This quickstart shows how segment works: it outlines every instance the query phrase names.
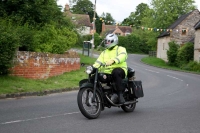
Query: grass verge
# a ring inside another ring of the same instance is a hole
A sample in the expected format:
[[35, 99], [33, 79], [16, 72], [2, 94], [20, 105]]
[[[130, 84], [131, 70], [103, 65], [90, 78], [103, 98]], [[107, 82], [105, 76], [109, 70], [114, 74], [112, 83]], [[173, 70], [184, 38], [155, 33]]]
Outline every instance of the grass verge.
[[146, 58], [142, 58], [141, 60], [143, 63], [158, 67], [172, 70], [180, 71], [187, 72], [191, 73], [200, 74], [200, 72], [190, 71], [184, 70], [180, 68], [172, 66], [170, 66], [163, 60], [159, 58], [153, 57], [144, 57]]
[[[0, 94], [10, 94], [15, 93], [34, 92], [39, 92], [51, 90], [67, 89], [71, 90], [71, 88], [79, 87], [78, 86], [78, 84], [81, 79], [86, 78], [87, 78], [87, 76], [84, 71], [85, 69], [85, 67], [81, 67], [81, 69], [80, 70], [68, 72], [61, 75], [52, 77], [47, 79], [41, 80], [35, 80], [18, 77], [12, 76], [0, 76]], [[96, 58], [93, 58], [86, 56], [80, 54], [80, 59], [82, 64], [83, 63], [87, 65], [92, 64], [95, 62]]]

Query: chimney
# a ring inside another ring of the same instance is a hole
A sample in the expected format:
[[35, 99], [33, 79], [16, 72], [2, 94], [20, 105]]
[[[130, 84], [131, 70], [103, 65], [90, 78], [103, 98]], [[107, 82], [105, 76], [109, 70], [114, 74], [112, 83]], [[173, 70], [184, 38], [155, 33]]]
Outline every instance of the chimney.
[[103, 22], [102, 25], [102, 32], [106, 31], [105, 26], [105, 22]]
[[68, 4], [66, 4], [65, 7], [64, 11], [66, 12], [71, 10], [70, 9], [70, 8]]
[[64, 9], [64, 13], [65, 11], [70, 17], [71, 15], [70, 8], [68, 4], [66, 4]]

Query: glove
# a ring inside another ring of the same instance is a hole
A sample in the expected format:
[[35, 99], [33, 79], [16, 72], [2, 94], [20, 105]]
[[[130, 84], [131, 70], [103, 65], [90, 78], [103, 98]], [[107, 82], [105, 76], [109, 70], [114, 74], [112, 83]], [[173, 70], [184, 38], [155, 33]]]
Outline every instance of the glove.
[[114, 64], [114, 60], [110, 60], [106, 62], [106, 66], [110, 66], [110, 65]]

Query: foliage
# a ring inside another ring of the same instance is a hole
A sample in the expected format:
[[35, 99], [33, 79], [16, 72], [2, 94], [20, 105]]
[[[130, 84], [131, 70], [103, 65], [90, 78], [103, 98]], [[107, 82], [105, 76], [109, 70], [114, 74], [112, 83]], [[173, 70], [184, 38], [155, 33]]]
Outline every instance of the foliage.
[[125, 47], [127, 51], [127, 52], [132, 53], [148, 53], [148, 49], [144, 43], [143, 44], [139, 37], [132, 34], [131, 35], [125, 36], [121, 36], [117, 37], [119, 38], [119, 45]]
[[77, 36], [75, 32], [73, 32], [66, 27], [63, 27], [59, 29], [56, 28], [55, 25], [47, 24], [45, 26], [41, 27], [41, 28], [37, 33], [35, 36], [35, 44], [36, 46], [35, 51], [40, 52], [46, 52], [62, 54], [63, 53], [74, 45], [76, 44], [77, 40]]
[[[162, 68], [173, 70], [179, 71], [192, 72], [200, 74], [199, 68], [200, 64], [196, 62], [191, 62], [191, 65], [190, 62], [187, 66], [186, 64], [186, 67], [181, 68], [174, 66], [172, 66], [167, 63], [163, 60], [159, 58], [151, 57], [145, 57], [141, 59], [141, 61], [150, 65]], [[197, 68], [192, 70], [193, 69], [190, 69], [194, 67], [191, 66], [196, 66], [193, 68]]]
[[179, 46], [179, 45], [173, 41], [174, 42], [169, 42], [168, 44], [169, 46], [169, 50], [167, 50], [168, 64], [173, 66], [174, 65], [175, 67], [176, 63], [177, 54]]
[[143, 25], [142, 24], [142, 19], [145, 17], [147, 17], [145, 13], [146, 10], [150, 8], [149, 7], [147, 4], [143, 3], [139, 4], [136, 8], [136, 11], [135, 12], [131, 12], [131, 13], [128, 18], [124, 19], [125, 20], [121, 23], [125, 23], [129, 25], [134, 25], [135, 27]]
[[42, 26], [46, 24], [46, 23], [50, 23], [51, 21], [58, 22], [62, 19], [62, 13], [55, 0], [2, 0], [4, 1], [0, 1], [0, 17], [4, 17], [7, 16], [11, 19], [16, 22], [20, 22], [22, 26], [23, 25], [27, 23], [34, 26], [40, 25]]
[[194, 44], [192, 43], [188, 43], [184, 44], [178, 51], [177, 56], [177, 62], [178, 66], [180, 66], [184, 64], [186, 64], [193, 60], [194, 52]]
[[102, 39], [97, 32], [96, 34], [95, 32], [94, 37], [94, 44], [96, 49], [98, 45], [99, 47], [100, 43], [101, 45]]
[[79, 0], [74, 4], [76, 5], [72, 5], [74, 6], [69, 10], [74, 14], [88, 14], [90, 16], [90, 20], [94, 20], [92, 19], [94, 15], [93, 3], [89, 0]]
[[179, 68], [186, 70], [198, 72], [200, 72], [200, 63], [199, 63], [195, 61], [190, 61], [189, 63], [185, 64], [184, 64]]
[[[84, 72], [85, 68], [86, 67], [81, 67], [81, 69], [79, 70], [68, 72], [61, 75], [52, 77], [47, 79], [41, 80], [35, 80], [23, 78], [19, 77], [9, 76], [0, 75], [0, 84], [1, 82], [0, 90], [0, 94], [9, 94], [13, 93], [30, 92], [42, 92], [52, 90], [59, 90], [63, 89], [70, 90], [74, 88], [78, 87], [78, 84], [81, 79], [87, 78], [87, 74]], [[96, 58], [92, 58], [87, 56], [81, 55], [80, 56], [80, 62], [85, 64], [87, 65], [92, 64], [95, 62]]]
[[194, 0], [160, 0], [152, 0], [151, 2], [151, 6], [154, 12], [152, 15], [152, 11], [147, 17], [151, 18], [154, 22], [152, 26], [152, 27], [167, 28], [169, 26], [182, 15], [183, 15], [195, 9], [194, 2]]
[[19, 45], [19, 37], [17, 33], [18, 31], [18, 27], [13, 26], [13, 24], [8, 21], [0, 19], [0, 37], [0, 75], [8, 74], [9, 72], [9, 70], [8, 70], [12, 65], [12, 59], [13, 59], [15, 55], [16, 49]]

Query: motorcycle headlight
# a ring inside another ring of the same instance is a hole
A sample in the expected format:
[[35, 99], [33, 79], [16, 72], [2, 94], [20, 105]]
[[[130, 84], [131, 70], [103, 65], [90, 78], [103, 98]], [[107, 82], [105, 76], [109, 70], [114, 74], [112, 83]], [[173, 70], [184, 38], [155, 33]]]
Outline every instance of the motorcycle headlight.
[[86, 68], [86, 72], [87, 74], [91, 74], [93, 71], [93, 67], [91, 66], [87, 66]]

